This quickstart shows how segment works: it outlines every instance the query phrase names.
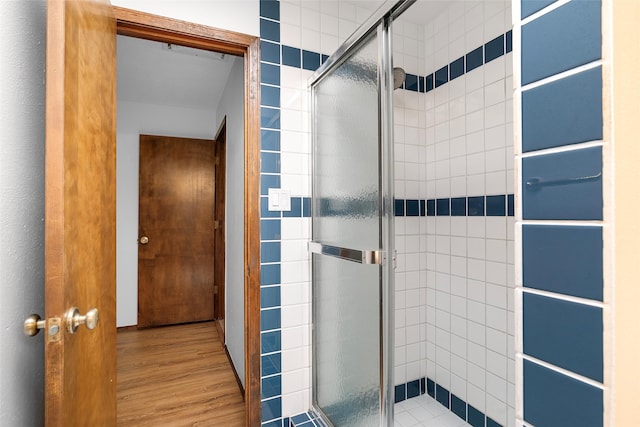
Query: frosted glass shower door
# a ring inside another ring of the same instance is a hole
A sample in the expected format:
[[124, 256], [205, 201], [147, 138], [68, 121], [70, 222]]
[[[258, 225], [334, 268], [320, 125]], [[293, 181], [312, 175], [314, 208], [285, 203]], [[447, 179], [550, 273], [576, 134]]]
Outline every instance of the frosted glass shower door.
[[383, 395], [382, 340], [382, 300], [384, 257], [382, 233], [385, 220], [381, 173], [380, 79], [378, 34], [374, 31], [347, 58], [312, 86], [314, 118], [313, 181], [313, 240], [310, 244], [313, 269], [313, 387], [314, 405], [335, 427], [381, 426]]

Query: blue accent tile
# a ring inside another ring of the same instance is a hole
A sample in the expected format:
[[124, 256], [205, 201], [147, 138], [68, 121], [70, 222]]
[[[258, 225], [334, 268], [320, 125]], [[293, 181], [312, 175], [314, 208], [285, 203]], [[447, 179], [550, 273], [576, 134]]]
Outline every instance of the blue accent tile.
[[307, 414], [305, 413], [303, 414], [302, 414], [291, 417], [291, 421], [295, 423], [296, 424], [306, 422], [311, 420]]
[[272, 419], [279, 418], [282, 416], [282, 408], [281, 397], [276, 398], [262, 401], [261, 409], [262, 411], [262, 421], [268, 421]]
[[260, 101], [262, 106], [280, 107], [280, 88], [278, 87], [269, 86], [261, 85], [261, 96]]
[[414, 199], [410, 200], [406, 200], [406, 216], [419, 216], [420, 212], [419, 211], [419, 201]]
[[278, 219], [274, 220], [270, 219], [260, 220], [260, 228], [261, 240], [281, 240], [281, 220]]
[[280, 262], [281, 252], [281, 242], [261, 242], [261, 246], [260, 250], [261, 260], [262, 263], [267, 263]]
[[456, 395], [452, 394], [451, 397], [451, 411], [456, 415], [463, 420], [467, 421], [467, 406], [466, 402], [457, 397]]
[[261, 382], [262, 384], [261, 391], [262, 399], [274, 397], [281, 394], [282, 390], [281, 378], [280, 374], [272, 377], [263, 378]]
[[322, 63], [326, 62], [329, 57], [329, 55], [322, 54], [321, 57], [321, 63]]
[[459, 58], [451, 63], [450, 63], [449, 67], [450, 71], [450, 80], [454, 80], [455, 78], [459, 77], [465, 73], [464, 59], [464, 55], [463, 57]]
[[531, 15], [536, 12], [537, 12], [553, 3], [558, 0], [521, 0], [521, 18], [523, 19]]
[[265, 152], [261, 152], [261, 172], [268, 173], [280, 173], [280, 153]]
[[261, 83], [276, 85], [280, 86], [280, 66], [261, 62], [261, 68], [260, 72], [261, 76]]
[[601, 227], [542, 226], [538, 225], [524, 225], [522, 231], [523, 259], [523, 276], [524, 286], [557, 293], [602, 301], [603, 297], [603, 240]]
[[450, 408], [450, 395], [449, 391], [445, 388], [438, 384], [436, 384], [436, 399], [439, 403], [447, 408]]
[[485, 64], [504, 55], [504, 35], [501, 35], [486, 43], [484, 47], [485, 51]]
[[266, 130], [261, 130], [261, 150], [276, 151], [280, 151], [280, 131], [276, 130], [270, 130], [264, 129]]
[[281, 312], [280, 308], [276, 308], [272, 309], [260, 310], [261, 324], [261, 330], [265, 331], [270, 330], [279, 329], [281, 326]]
[[509, 194], [508, 196], [507, 194], [507, 215], [510, 216], [514, 216], [515, 204], [514, 196], [513, 194]]
[[486, 419], [486, 427], [502, 427], [502, 425], [492, 419], [488, 417]]
[[528, 293], [523, 294], [523, 345], [524, 353], [576, 373], [600, 382], [603, 382], [603, 320], [601, 308], [561, 300]]
[[426, 214], [426, 201], [423, 199], [422, 198], [419, 202], [420, 216], [425, 216]]
[[260, 269], [260, 285], [271, 285], [280, 284], [281, 280], [281, 268], [280, 264], [270, 264], [266, 265], [262, 265]]
[[263, 128], [280, 129], [280, 110], [275, 108], [262, 107], [260, 108], [261, 118], [261, 127]]
[[428, 92], [434, 89], [434, 74], [430, 74], [425, 77], [425, 92]]
[[506, 53], [508, 53], [512, 52], [512, 42], [513, 44], [512, 37], [512, 30], [509, 30], [505, 35], [505, 39]]
[[563, 79], [522, 92], [522, 145], [525, 152], [577, 143], [603, 139], [602, 84], [602, 73], [601, 66]]
[[451, 201], [451, 216], [466, 216], [466, 206], [467, 202], [465, 197], [462, 197], [458, 198], [452, 198]]
[[404, 199], [395, 199], [394, 202], [394, 215], [397, 216], [402, 217], [400, 216], [405, 216], [405, 206]]
[[584, 149], [532, 157], [523, 159], [523, 219], [589, 220], [602, 220], [603, 216], [602, 183], [601, 173], [602, 169], [602, 151], [600, 147]]
[[427, 394], [433, 398], [435, 399], [435, 382], [432, 380], [427, 378]]
[[284, 211], [283, 213], [283, 217], [302, 217], [302, 198], [300, 197], [292, 197], [291, 200], [291, 210], [289, 211]]
[[407, 395], [407, 399], [419, 396], [420, 394], [420, 384], [419, 380], [413, 380], [415, 381], [411, 381], [406, 384]]
[[263, 354], [277, 352], [281, 350], [281, 331], [272, 331], [268, 332], [261, 333], [261, 353]]
[[506, 216], [506, 195], [494, 195], [492, 196], [486, 196], [486, 216]]
[[319, 53], [303, 50], [302, 53], [302, 65], [303, 69], [314, 71], [320, 66], [320, 55]]
[[445, 66], [435, 72], [435, 86], [436, 88], [448, 82], [449, 74], [448, 70], [448, 66]]
[[282, 65], [290, 66], [298, 68], [301, 68], [301, 50], [297, 48], [288, 46], [283, 44], [282, 49]]
[[481, 412], [471, 405], [468, 405], [468, 414], [467, 421], [471, 426], [476, 427], [485, 427], [485, 415]]
[[419, 92], [424, 93], [425, 91], [425, 79], [423, 76], [419, 76], [418, 78]]
[[422, 394], [426, 394], [426, 378], [424, 377], [420, 379], [420, 393]]
[[280, 188], [280, 175], [267, 175], [261, 174], [261, 184], [260, 195], [268, 195], [268, 188]]
[[271, 308], [280, 306], [280, 286], [269, 286], [265, 287], [260, 287], [260, 308]]
[[311, 199], [308, 197], [304, 197], [302, 201], [303, 205], [303, 214], [302, 212], [303, 217], [311, 217]]
[[275, 42], [280, 42], [280, 23], [264, 19], [260, 19], [260, 35], [261, 39], [267, 40]]
[[427, 216], [435, 216], [436, 214], [436, 203], [435, 199], [430, 199], [426, 201], [427, 211]]
[[302, 423], [307, 422], [311, 420], [309, 416], [305, 413], [304, 413], [302, 414], [301, 414], [291, 417], [291, 421], [295, 424], [297, 425]]
[[262, 376], [267, 376], [277, 374], [281, 372], [281, 352], [265, 355], [261, 357], [261, 366]]
[[466, 72], [469, 72], [483, 65], [484, 60], [483, 55], [483, 46], [481, 46], [476, 49], [470, 52], [466, 56]]
[[412, 91], [419, 92], [418, 79], [417, 75], [407, 73], [405, 79], [404, 86], [405, 84], [405, 89]]
[[468, 211], [468, 216], [485, 216], [485, 200], [484, 196], [476, 196], [474, 197], [468, 197], [467, 201]]
[[406, 400], [406, 385], [404, 384], [399, 384], [401, 385], [396, 385], [394, 389], [394, 402], [397, 403]]
[[261, 40], [260, 45], [261, 61], [270, 62], [270, 63], [279, 64], [280, 62], [280, 46], [279, 44]]
[[280, 14], [279, 1], [275, 0], [260, 0], [260, 16], [263, 17], [275, 20], [280, 20]]
[[527, 423], [538, 426], [562, 427], [569, 426], [580, 426], [601, 427], [603, 423], [603, 390], [535, 364], [524, 359], [524, 387], [524, 418]]
[[522, 84], [524, 85], [594, 61], [601, 58], [601, 47], [602, 43], [601, 28], [601, 2], [597, 0], [591, 1], [572, 1], [541, 17], [527, 24], [522, 27]]
[[277, 211], [269, 211], [268, 208], [268, 197], [261, 197], [260, 200], [261, 218], [280, 218], [281, 214], [281, 212]]
[[436, 202], [436, 215], [439, 216], [446, 216], [450, 215], [450, 199], [446, 198], [442, 199], [437, 199]]

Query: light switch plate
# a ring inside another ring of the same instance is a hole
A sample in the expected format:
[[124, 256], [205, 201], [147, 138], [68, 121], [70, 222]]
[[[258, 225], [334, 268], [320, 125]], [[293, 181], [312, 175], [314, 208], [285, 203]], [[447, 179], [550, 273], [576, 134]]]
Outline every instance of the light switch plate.
[[291, 194], [290, 190], [287, 190], [275, 188], [269, 188], [268, 193], [268, 211], [291, 211]]

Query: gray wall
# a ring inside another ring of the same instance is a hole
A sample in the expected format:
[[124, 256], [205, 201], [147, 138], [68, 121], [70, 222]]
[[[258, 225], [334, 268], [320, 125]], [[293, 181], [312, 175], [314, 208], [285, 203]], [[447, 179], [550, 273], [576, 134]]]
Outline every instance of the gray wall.
[[46, 10], [44, 1], [0, 1], [0, 39], [4, 43], [0, 68], [0, 165], [0, 326], [0, 425], [25, 427], [43, 425], [43, 333], [30, 339], [22, 334], [22, 323], [27, 315], [35, 313], [43, 314], [44, 248], [44, 110], [45, 14]]
[[227, 347], [239, 377], [244, 385], [244, 228], [244, 87], [244, 70], [242, 58], [236, 58], [224, 92], [217, 109], [219, 121], [226, 115], [227, 119], [226, 194], [226, 292], [225, 338]]

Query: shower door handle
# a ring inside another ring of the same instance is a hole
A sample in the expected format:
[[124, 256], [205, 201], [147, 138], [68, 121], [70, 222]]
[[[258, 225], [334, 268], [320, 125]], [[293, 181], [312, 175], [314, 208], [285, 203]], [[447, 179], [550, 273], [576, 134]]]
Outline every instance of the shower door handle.
[[383, 265], [385, 257], [383, 250], [361, 250], [334, 246], [311, 241], [308, 245], [310, 252], [314, 254], [325, 255], [334, 257], [353, 262], [364, 264]]

